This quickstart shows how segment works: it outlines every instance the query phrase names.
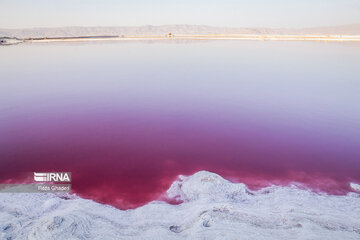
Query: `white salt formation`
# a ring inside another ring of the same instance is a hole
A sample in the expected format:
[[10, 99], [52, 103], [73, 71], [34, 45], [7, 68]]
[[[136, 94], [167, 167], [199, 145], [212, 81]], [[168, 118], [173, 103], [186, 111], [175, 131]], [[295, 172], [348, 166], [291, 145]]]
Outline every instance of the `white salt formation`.
[[350, 183], [350, 187], [355, 191], [360, 191], [360, 184], [352, 183]]
[[247, 239], [327, 239], [360, 239], [360, 193], [350, 193], [345, 196], [333, 196], [325, 194], [319, 194], [300, 189], [294, 186], [286, 187], [273, 186], [256, 191], [251, 191], [242, 183], [232, 183], [213, 173], [202, 171], [188, 177], [180, 176], [178, 180], [173, 183], [167, 193], [171, 197], [184, 201], [181, 205], [171, 205], [164, 202], [155, 201], [134, 210], [120, 210], [72, 195], [65, 198], [50, 194], [26, 193], [0, 193], [0, 239], [135, 239]]

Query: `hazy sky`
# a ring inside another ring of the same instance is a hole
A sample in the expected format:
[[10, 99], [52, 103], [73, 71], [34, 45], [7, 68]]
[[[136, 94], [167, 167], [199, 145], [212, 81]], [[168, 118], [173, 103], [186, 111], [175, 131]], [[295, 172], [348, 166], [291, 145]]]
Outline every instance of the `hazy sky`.
[[360, 0], [126, 0], [44, 0], [0, 0], [0, 28], [42, 27], [67, 26], [121, 26], [177, 24], [202, 24], [220, 26], [240, 27], [244, 26], [255, 27], [301, 27], [335, 25], [354, 23], [360, 23]]

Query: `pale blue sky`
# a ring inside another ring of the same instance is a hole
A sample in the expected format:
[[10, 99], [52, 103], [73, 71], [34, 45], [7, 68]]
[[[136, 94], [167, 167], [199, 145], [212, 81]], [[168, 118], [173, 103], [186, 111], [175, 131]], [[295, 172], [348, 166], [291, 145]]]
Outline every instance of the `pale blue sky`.
[[68, 26], [126, 26], [149, 25], [180, 24], [202, 24], [218, 26], [243, 27], [302, 27], [336, 25], [355, 23], [360, 23], [360, 0], [180, 0], [130, 0], [126, 1], [120, 0], [14, 0], [0, 0], [0, 28], [45, 27]]

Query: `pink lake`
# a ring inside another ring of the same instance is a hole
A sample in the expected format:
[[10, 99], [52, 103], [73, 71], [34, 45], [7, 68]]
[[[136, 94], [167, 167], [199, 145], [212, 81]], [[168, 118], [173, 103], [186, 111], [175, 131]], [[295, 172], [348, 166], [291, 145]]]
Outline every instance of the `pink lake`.
[[330, 194], [345, 194], [350, 191], [349, 182], [360, 182], [360, 45], [355, 43], [291, 42], [220, 41], [176, 41], [43, 44], [25, 44], [0, 48], [2, 59], [0, 67], [0, 182], [23, 182], [23, 172], [60, 171], [71, 171], [73, 192], [83, 197], [124, 209], [137, 207], [157, 199], [162, 199], [166, 190], [179, 174], [187, 175], [203, 170], [215, 172], [232, 181], [243, 182], [253, 189], [273, 184], [285, 185], [297, 182], [316, 191], [324, 191]]

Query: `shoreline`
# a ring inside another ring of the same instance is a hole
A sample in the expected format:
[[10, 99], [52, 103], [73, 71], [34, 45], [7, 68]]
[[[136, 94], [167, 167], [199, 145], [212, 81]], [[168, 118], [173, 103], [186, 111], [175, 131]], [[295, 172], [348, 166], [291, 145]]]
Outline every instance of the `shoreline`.
[[185, 35], [163, 36], [154, 35], [126, 36], [90, 36], [68, 37], [55, 37], [33, 38], [27, 38], [23, 39], [15, 38], [2, 38], [7, 41], [2, 43], [1, 45], [12, 45], [22, 43], [40, 43], [63, 42], [80, 42], [103, 41], [132, 41], [165, 40], [245, 40], [268, 41], [311, 41], [334, 42], [360, 42], [360, 35], [260, 35], [226, 34], [209, 34], [207, 35]]
[[25, 40], [25, 42], [71, 42], [94, 41], [128, 41], [151, 40], [247, 40], [270, 41], [330, 41], [337, 42], [360, 41], [360, 35], [347, 36], [321, 35], [231, 35], [215, 34], [213, 35], [178, 35], [170, 37], [164, 36], [154, 36], [148, 35], [144, 36], [108, 37], [103, 37], [95, 38], [97, 37], [85, 38], [81, 37], [81, 38], [76, 37], [72, 38], [58, 38], [36, 39]]
[[320, 239], [313, 236], [320, 236], [324, 239], [358, 239], [360, 232], [359, 226], [360, 222], [357, 210], [360, 202], [359, 193], [353, 193], [341, 196], [314, 193], [293, 185], [285, 187], [272, 186], [259, 190], [252, 190], [242, 183], [233, 183], [214, 173], [206, 171], [200, 171], [189, 176], [179, 175], [164, 194], [167, 198], [178, 200], [177, 204], [172, 204], [162, 200], [152, 201], [140, 207], [129, 210], [118, 208], [72, 194], [26, 193], [0, 193], [0, 201], [3, 211], [0, 211], [0, 225], [5, 230], [0, 233], [1, 239], [17, 239], [23, 236], [37, 236], [37, 239], [69, 239], [75, 237], [89, 239], [99, 239], [99, 236], [106, 239], [164, 239], [168, 240], [189, 239], [238, 239], [238, 236], [250, 236], [245, 239], [257, 239], [259, 235], [267, 239], [304, 239], [304, 236], [310, 236], [314, 239]]

